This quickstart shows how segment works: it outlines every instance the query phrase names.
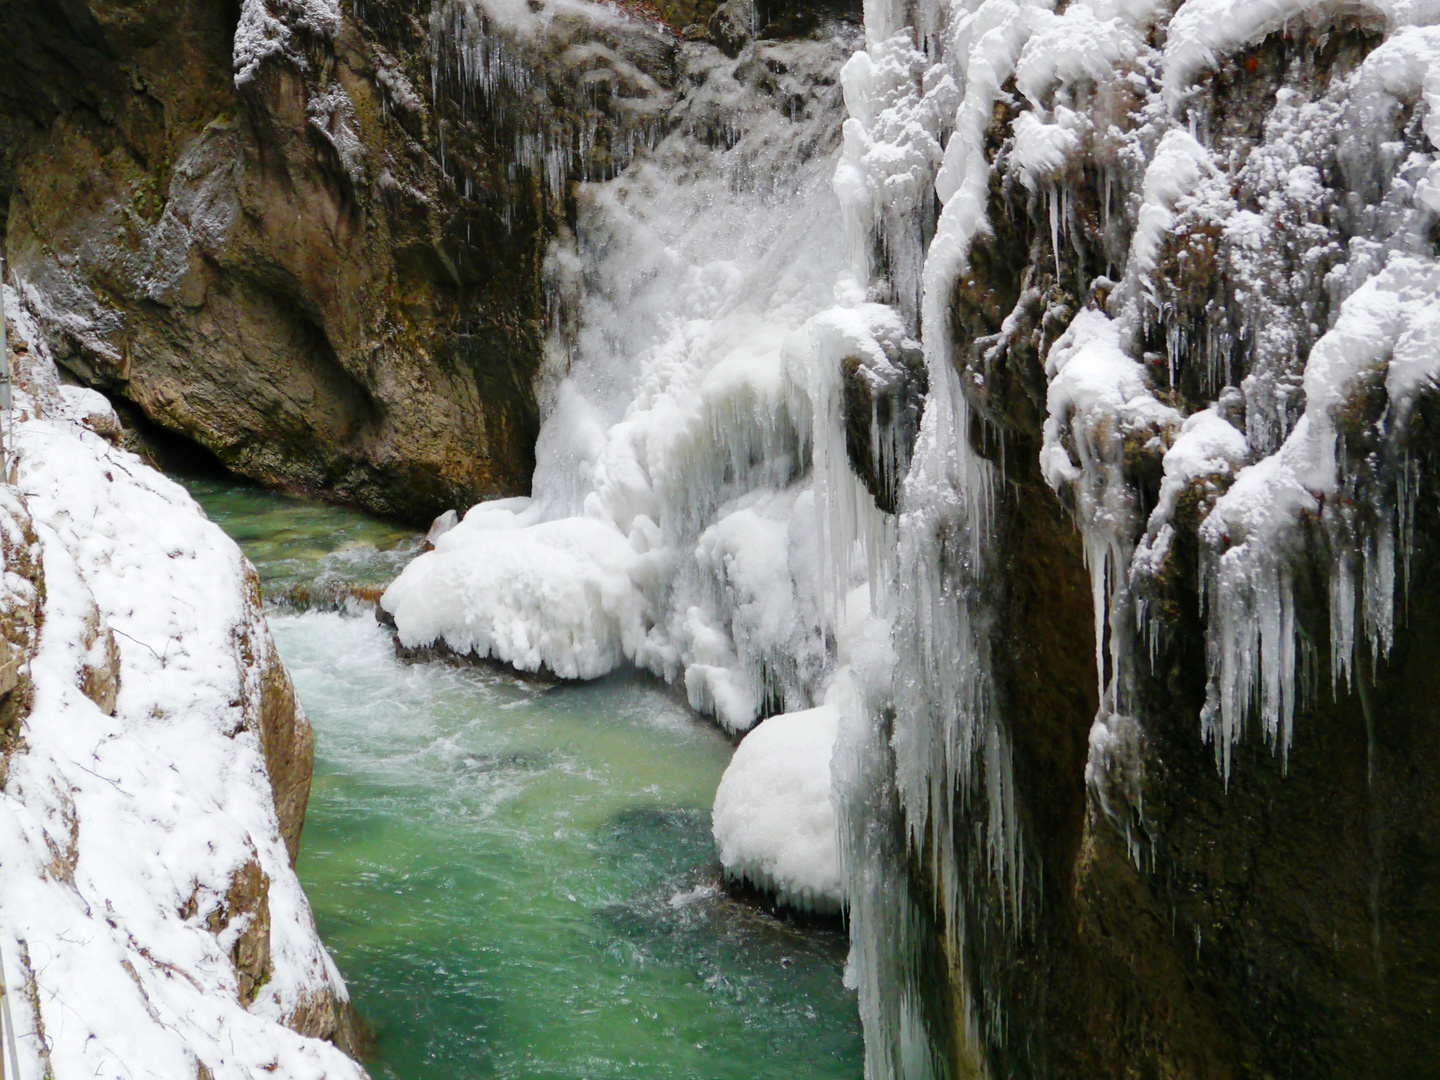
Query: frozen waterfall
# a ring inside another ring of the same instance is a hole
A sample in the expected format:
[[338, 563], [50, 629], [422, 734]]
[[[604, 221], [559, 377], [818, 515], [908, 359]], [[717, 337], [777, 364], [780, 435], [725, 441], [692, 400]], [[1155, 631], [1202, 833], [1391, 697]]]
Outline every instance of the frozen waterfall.
[[[550, 253], [554, 307], [533, 498], [479, 504], [393, 584], [383, 600], [407, 645], [432, 643], [582, 679], [631, 663], [685, 687], [691, 704], [738, 733], [773, 713], [837, 709], [834, 799], [871, 1078], [934, 1076], [1006, 1039], [1006, 1004], [975, 972], [962, 973], [960, 1048], [946, 1047], [933, 1020], [921, 940], [932, 917], [958, 968], [975, 920], [1021, 935], [1038, 881], [1017, 802], [1013, 743], [994, 682], [997, 502], [1006, 488], [1004, 441], [990, 404], [1005, 358], [1031, 356], [1040, 378], [1040, 472], [1079, 526], [1092, 587], [1097, 702], [1085, 776], [1097, 808], [1123, 830], [1133, 859], [1147, 857], [1136, 675], [1167, 631], [1164, 603], [1182, 543], [1196, 545], [1210, 690], [1198, 727], [1226, 777], [1249, 719], [1281, 756], [1289, 753], [1310, 664], [1295, 613], [1295, 576], [1316, 571], [1328, 593], [1331, 678], [1352, 680], [1359, 655], [1384, 656], [1393, 641], [1419, 475], [1406, 444], [1407, 424], [1440, 367], [1440, 278], [1433, 239], [1440, 198], [1440, 8], [1428, 0], [1341, 5], [1311, 0], [1076, 1], [1060, 9], [1038, 0], [870, 1], [863, 43], [842, 29], [810, 41], [752, 42], [735, 62], [706, 47], [683, 46], [689, 87], [673, 102], [668, 133], [613, 179], [578, 188], [575, 227]], [[1261, 44], [1332, 31], [1379, 43], [1351, 63], [1282, 80], [1253, 131], [1224, 112], [1214, 74], [1226, 64], [1262, 80]], [[1041, 253], [982, 336], [956, 312], [987, 309], [987, 287], [1015, 237]], [[914, 864], [933, 882], [930, 906], [907, 883]], [[772, 866], [759, 883], [803, 893]]]

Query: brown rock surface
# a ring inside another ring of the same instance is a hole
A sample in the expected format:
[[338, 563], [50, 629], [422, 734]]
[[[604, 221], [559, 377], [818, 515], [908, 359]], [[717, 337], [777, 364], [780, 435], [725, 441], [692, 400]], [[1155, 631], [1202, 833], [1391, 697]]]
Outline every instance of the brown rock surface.
[[260, 581], [253, 568], [248, 568], [246, 584], [249, 615], [245, 630], [236, 646], [242, 669], [241, 676], [247, 688], [245, 726], [259, 734], [280, 828], [292, 866], [297, 858], [313, 770], [314, 733], [296, 698], [292, 682], [276, 651], [263, 617]]
[[241, 866], [234, 874], [221, 904], [211, 911], [206, 920], [208, 928], [218, 936], [239, 920], [241, 926], [230, 951], [230, 956], [237, 975], [241, 1003], [249, 1004], [254, 998], [256, 990], [270, 977], [271, 966], [270, 945], [269, 880], [257, 862], [252, 859]]
[[208, 447], [231, 469], [269, 484], [327, 494], [417, 521], [486, 495], [526, 490], [537, 418], [530, 382], [539, 358], [544, 205], [532, 176], [511, 179], [491, 144], [505, 133], [436, 108], [414, 88], [429, 89], [428, 29], [407, 4], [366, 4], [369, 23], [344, 22], [333, 40], [309, 40], [305, 58], [275, 53], [240, 87], [232, 71], [232, 41], [240, 6], [227, 1], [0, 5], [0, 136], [0, 200], [11, 267], [62, 364], [81, 380], [138, 404], [151, 419]]
[[11, 754], [21, 747], [20, 725], [31, 708], [33, 693], [29, 664], [36, 651], [45, 593], [40, 547], [28, 512], [23, 503], [11, 495], [0, 508], [0, 565], [3, 569], [3, 585], [0, 589], [0, 787], [4, 784]]
[[300, 1002], [285, 1021], [287, 1026], [301, 1034], [329, 1041], [356, 1060], [365, 1060], [370, 1039], [370, 1034], [350, 1001], [340, 999], [332, 990], [311, 995]]

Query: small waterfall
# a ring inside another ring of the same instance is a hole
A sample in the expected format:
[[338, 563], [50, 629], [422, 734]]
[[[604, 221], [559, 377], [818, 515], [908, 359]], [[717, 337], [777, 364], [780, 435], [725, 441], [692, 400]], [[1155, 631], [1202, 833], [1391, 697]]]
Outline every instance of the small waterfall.
[[[769, 712], [808, 707], [820, 690], [839, 600], [864, 580], [865, 567], [820, 554], [850, 540], [859, 503], [832, 430], [832, 410], [815, 411], [814, 397], [838, 392], [818, 373], [817, 349], [858, 349], [872, 338], [863, 322], [827, 320], [844, 267], [843, 231], [829, 186], [842, 115], [834, 74], [854, 46], [853, 33], [841, 25], [812, 41], [751, 41], [734, 61], [710, 47], [678, 46], [687, 88], [666, 114], [670, 134], [613, 180], [578, 185], [573, 231], [556, 241], [548, 261], [555, 319], [540, 384], [543, 416], [532, 502], [482, 505], [437, 542], [437, 551], [397, 582], [388, 599], [403, 638], [436, 637], [525, 666], [592, 676], [625, 661], [684, 684], [692, 704], [740, 732]], [[432, 609], [436, 575], [453, 573], [468, 600], [447, 616]], [[814, 455], [850, 484], [840, 498], [809, 479]], [[509, 588], [517, 575], [555, 600], [537, 603], [525, 588]], [[479, 550], [491, 552], [490, 568], [473, 569]], [[570, 570], [567, 582], [554, 566], [561, 551]]]

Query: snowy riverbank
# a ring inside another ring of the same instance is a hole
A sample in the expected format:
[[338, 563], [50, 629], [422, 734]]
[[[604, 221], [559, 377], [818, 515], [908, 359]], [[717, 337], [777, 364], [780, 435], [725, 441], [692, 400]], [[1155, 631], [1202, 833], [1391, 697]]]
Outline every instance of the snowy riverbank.
[[[119, 424], [100, 394], [63, 386], [22, 319], [13, 483], [0, 487], [0, 534], [6, 571], [0, 589], [0, 634], [6, 639], [0, 701], [0, 942], [17, 1027], [22, 1076], [251, 1077], [261, 1070], [293, 1078], [362, 1077], [362, 1068], [334, 1046], [355, 1038], [347, 991], [320, 941], [293, 867], [310, 782], [311, 734], [265, 626], [256, 574], [235, 545], [178, 486], [115, 445]], [[5, 306], [13, 319], [20, 306], [11, 291]]]

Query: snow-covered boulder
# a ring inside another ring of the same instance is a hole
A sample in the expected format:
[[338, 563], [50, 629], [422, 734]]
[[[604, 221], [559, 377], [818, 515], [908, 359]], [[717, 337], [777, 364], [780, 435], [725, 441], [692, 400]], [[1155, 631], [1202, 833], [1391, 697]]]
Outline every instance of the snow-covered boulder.
[[[0, 484], [0, 937], [6, 985], [12, 989], [22, 1078], [91, 1076], [356, 1078], [365, 1072], [336, 1046], [354, 1040], [353, 1015], [341, 977], [324, 949], [292, 865], [309, 788], [312, 738], [265, 625], [256, 574], [233, 542], [208, 520], [183, 489], [114, 445], [84, 422], [104, 410], [63, 391], [22, 316], [13, 484]], [[19, 308], [12, 292], [5, 305], [14, 320]]]
[[718, 786], [713, 811], [713, 830], [726, 874], [774, 895], [780, 903], [808, 911], [831, 913], [840, 912], [843, 900], [835, 808], [831, 800], [831, 758], [838, 730], [839, 712], [833, 705], [771, 717], [756, 727], [739, 745]]

